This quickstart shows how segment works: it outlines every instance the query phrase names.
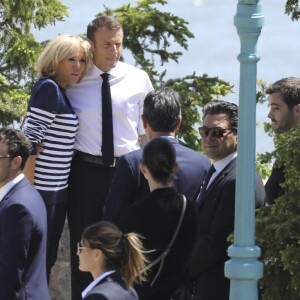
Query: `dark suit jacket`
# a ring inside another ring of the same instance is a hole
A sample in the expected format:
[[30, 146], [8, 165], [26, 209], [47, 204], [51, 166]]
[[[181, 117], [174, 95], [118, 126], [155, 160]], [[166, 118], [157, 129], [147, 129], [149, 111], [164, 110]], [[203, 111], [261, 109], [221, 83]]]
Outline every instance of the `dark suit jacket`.
[[[165, 251], [173, 237], [181, 214], [183, 202], [181, 194], [176, 193], [175, 189], [170, 187], [157, 189], [150, 193], [145, 199], [138, 202], [127, 208], [124, 213], [120, 223], [120, 227], [123, 232], [135, 232], [140, 234], [144, 237], [143, 244], [146, 250], [156, 250], [146, 255], [150, 262], [154, 261], [157, 258]], [[185, 214], [178, 234], [170, 252], [166, 258], [161, 272], [153, 287], [149, 287], [160, 267], [160, 262], [152, 267], [146, 282], [142, 285], [134, 285], [139, 296], [140, 300], [163, 300], [170, 299], [175, 290], [181, 287], [183, 292], [185, 286], [188, 291], [188, 272], [190, 256], [194, 243], [196, 235], [196, 204], [188, 199]], [[173, 298], [178, 299], [189, 300], [185, 296], [184, 298]]]
[[276, 199], [283, 195], [284, 195], [285, 191], [281, 186], [281, 184], [285, 182], [284, 169], [284, 167], [273, 167], [272, 172], [266, 183], [265, 187], [266, 191], [267, 199], [267, 203], [270, 205], [274, 203]]
[[136, 293], [133, 289], [127, 289], [125, 285], [124, 281], [119, 274], [115, 272], [102, 279], [83, 299], [86, 300], [138, 300], [138, 297]]
[[[230, 245], [227, 241], [228, 235], [234, 231], [235, 190], [236, 174], [236, 158], [222, 170], [210, 185], [207, 190], [198, 209], [199, 214], [198, 219], [198, 230], [196, 242], [192, 257], [191, 266], [191, 278], [196, 281], [197, 299], [214, 300], [229, 300], [229, 279], [225, 278], [224, 273], [224, 264], [229, 258], [227, 255], [227, 249]], [[266, 198], [264, 187], [260, 176], [256, 173], [256, 207], [264, 206]]]
[[14, 299], [21, 300], [45, 300], [50, 299], [48, 291], [46, 272], [46, 241], [47, 219], [45, 205], [40, 195], [30, 184], [28, 180], [25, 178], [13, 186], [0, 203], [0, 300], [10, 300]]
[[[141, 149], [127, 154], [121, 157], [118, 163], [115, 173], [106, 201], [103, 213], [103, 218], [116, 224], [117, 225], [124, 209], [133, 203], [142, 199], [150, 193], [148, 182], [144, 177], [140, 170], [140, 164], [142, 157], [143, 150]], [[177, 161], [179, 168], [174, 184], [178, 192], [183, 194], [190, 199], [197, 193], [205, 177], [206, 173], [210, 166], [210, 162], [207, 157], [180, 144], [176, 138], [168, 138], [175, 148]]]

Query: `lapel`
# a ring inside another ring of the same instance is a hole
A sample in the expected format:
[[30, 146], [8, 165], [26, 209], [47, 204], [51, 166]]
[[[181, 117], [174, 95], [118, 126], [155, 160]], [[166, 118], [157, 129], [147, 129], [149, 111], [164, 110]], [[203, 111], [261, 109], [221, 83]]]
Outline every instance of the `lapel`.
[[217, 176], [211, 183], [208, 188], [205, 192], [201, 198], [201, 194], [200, 197], [198, 204], [200, 208], [204, 203], [210, 196], [218, 186], [222, 185], [222, 184], [226, 179], [226, 178], [236, 167], [236, 158], [234, 158]]
[[26, 184], [26, 180], [27, 180], [25, 176], [23, 179], [12, 187], [4, 197], [0, 203], [0, 208], [9, 200], [11, 196], [15, 191], [21, 187], [22, 187]]

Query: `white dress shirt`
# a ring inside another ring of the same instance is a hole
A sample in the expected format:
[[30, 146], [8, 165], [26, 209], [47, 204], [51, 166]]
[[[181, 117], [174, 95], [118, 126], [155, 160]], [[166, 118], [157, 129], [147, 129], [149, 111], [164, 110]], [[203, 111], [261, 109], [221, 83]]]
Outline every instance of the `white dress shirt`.
[[20, 174], [12, 180], [10, 181], [0, 188], [0, 202], [2, 201], [5, 196], [15, 184], [16, 184], [24, 178], [24, 174], [22, 173]]
[[[119, 157], [127, 153], [140, 148], [138, 137], [145, 134], [141, 117], [143, 110], [143, 104], [145, 96], [153, 89], [151, 82], [146, 72], [130, 65], [118, 61], [116, 66], [109, 71], [109, 81], [111, 89], [114, 139], [114, 151], [115, 157]], [[102, 79], [100, 75], [103, 73], [100, 69], [93, 65], [89, 70], [80, 83], [72, 85], [67, 91], [67, 95], [79, 120], [79, 128], [76, 135], [75, 148], [80, 151], [94, 155], [102, 155], [101, 151], [102, 139], [102, 106], [101, 97]]]

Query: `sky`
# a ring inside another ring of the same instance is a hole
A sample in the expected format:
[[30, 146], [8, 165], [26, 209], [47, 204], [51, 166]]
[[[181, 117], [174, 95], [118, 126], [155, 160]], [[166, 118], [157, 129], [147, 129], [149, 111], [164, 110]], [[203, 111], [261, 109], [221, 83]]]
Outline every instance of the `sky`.
[[[183, 54], [177, 63], [170, 63], [162, 68], [168, 70], [167, 74], [170, 78], [183, 77], [194, 72], [198, 75], [207, 74], [211, 77], [218, 77], [234, 85], [235, 92], [227, 96], [222, 100], [238, 103], [239, 99], [238, 91], [239, 83], [239, 62], [236, 58], [240, 52], [240, 41], [233, 22], [237, 9], [238, 0], [169, 0], [167, 5], [158, 7], [158, 9], [171, 12], [189, 22], [188, 28], [194, 34], [195, 38], [188, 41], [189, 47], [187, 51], [182, 49]], [[256, 48], [261, 60], [257, 63], [257, 78], [269, 84], [281, 78], [291, 76], [300, 77], [299, 57], [300, 53], [300, 21], [291, 21], [290, 17], [284, 14], [284, 8], [286, 0], [262, 0], [262, 12], [265, 18], [265, 22]], [[62, 0], [69, 8], [69, 15], [64, 22], [57, 22], [55, 26], [49, 26], [39, 31], [33, 31], [38, 41], [43, 41], [52, 38], [59, 34], [78, 34], [85, 33], [88, 22], [92, 20], [97, 13], [104, 10], [104, 4], [110, 8], [116, 8], [125, 3], [135, 4], [135, 1], [113, 0], [108, 1], [98, 0]], [[263, 130], [263, 122], [268, 122], [268, 109], [267, 104], [257, 105], [257, 124], [256, 151], [260, 153], [273, 151], [273, 141]]]

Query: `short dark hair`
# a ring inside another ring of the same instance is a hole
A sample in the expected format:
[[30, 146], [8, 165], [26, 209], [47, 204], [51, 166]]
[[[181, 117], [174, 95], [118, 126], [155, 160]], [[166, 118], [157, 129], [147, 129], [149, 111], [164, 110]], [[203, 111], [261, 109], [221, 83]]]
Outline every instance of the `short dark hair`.
[[30, 154], [31, 147], [31, 143], [30, 141], [21, 130], [14, 129], [10, 128], [1, 128], [0, 131], [0, 143], [7, 145], [8, 151], [8, 155], [10, 155], [14, 157], [21, 156], [22, 160], [21, 167], [22, 171]]
[[176, 166], [176, 153], [173, 145], [169, 142], [167, 138], [156, 137], [149, 141], [145, 146], [143, 150], [142, 161], [146, 166], [155, 180], [162, 183], [167, 184], [171, 181], [173, 174], [174, 167]]
[[103, 27], [105, 27], [111, 30], [122, 30], [123, 32], [123, 28], [121, 24], [117, 19], [111, 16], [99, 16], [90, 22], [87, 27], [87, 38], [93, 42], [95, 42], [95, 39], [94, 35], [98, 28]]
[[158, 90], [149, 92], [144, 101], [143, 116], [145, 120], [150, 126], [153, 131], [170, 132], [174, 132], [178, 123], [181, 112], [180, 94], [169, 88], [163, 88]]
[[292, 77], [287, 77], [289, 78], [284, 78], [277, 81], [269, 86], [266, 90], [266, 95], [270, 95], [274, 93], [280, 93], [280, 94], [283, 98], [283, 100], [287, 105], [289, 109], [292, 109], [295, 105], [300, 104], [300, 78]]
[[233, 132], [237, 133], [238, 125], [238, 107], [236, 104], [225, 101], [220, 100], [216, 100], [208, 103], [204, 106], [203, 111], [203, 121], [207, 115], [224, 114], [227, 116], [230, 123], [230, 127]]

